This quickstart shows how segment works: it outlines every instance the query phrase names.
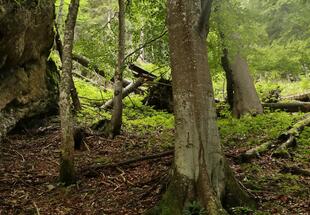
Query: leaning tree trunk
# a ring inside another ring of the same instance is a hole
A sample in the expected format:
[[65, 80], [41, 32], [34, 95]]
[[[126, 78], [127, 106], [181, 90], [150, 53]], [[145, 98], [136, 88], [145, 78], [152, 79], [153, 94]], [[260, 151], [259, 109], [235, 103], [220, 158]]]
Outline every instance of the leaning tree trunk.
[[170, 55], [172, 71], [174, 106], [176, 133], [175, 150], [175, 166], [173, 179], [165, 195], [162, 200], [158, 209], [155, 213], [160, 214], [167, 214], [180, 215], [187, 211], [190, 213], [190, 205], [196, 204], [200, 211], [205, 210], [205, 214], [215, 215], [224, 214], [228, 213], [223, 208], [221, 202], [233, 190], [229, 189], [233, 187], [234, 199], [239, 200], [244, 193], [240, 192], [239, 187], [225, 161], [221, 148], [218, 130], [216, 123], [216, 117], [214, 99], [211, 78], [207, 62], [207, 57], [206, 36], [208, 32], [208, 22], [211, 10], [211, 1], [189, 0], [168, 0], [169, 13], [168, 22]]
[[111, 132], [111, 136], [115, 136], [119, 134], [120, 134], [121, 127], [122, 123], [122, 110], [123, 112], [122, 96], [123, 80], [122, 82], [123, 76], [124, 63], [125, 47], [125, 0], [119, 0], [119, 45], [117, 69], [115, 73], [115, 79], [114, 77], [115, 85], [114, 94], [113, 105], [113, 109], [111, 121], [112, 130]]
[[232, 67], [233, 77], [234, 95], [233, 112], [233, 116], [240, 117], [246, 114], [260, 114], [263, 112], [263, 108], [256, 91], [253, 79], [250, 75], [248, 65], [245, 59], [238, 53], [235, 57]]
[[74, 30], [78, 11], [79, 5], [79, 0], [71, 0], [69, 7], [69, 10], [65, 26], [65, 31], [62, 61], [63, 69], [61, 74], [60, 91], [60, 99], [59, 104], [60, 110], [61, 126], [62, 140], [61, 151], [60, 174], [60, 181], [67, 185], [71, 184], [75, 182], [74, 157], [74, 134], [73, 119], [71, 111], [70, 92], [71, 88], [72, 66], [72, 54], [74, 35]]

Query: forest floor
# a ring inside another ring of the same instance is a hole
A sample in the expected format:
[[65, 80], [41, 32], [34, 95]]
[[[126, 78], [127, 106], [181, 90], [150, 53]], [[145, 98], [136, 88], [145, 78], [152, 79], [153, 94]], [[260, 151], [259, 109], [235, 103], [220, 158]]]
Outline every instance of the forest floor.
[[[125, 133], [113, 140], [95, 135], [89, 135], [85, 137], [86, 148], [76, 151], [76, 161], [78, 181], [75, 185], [64, 187], [58, 184], [60, 132], [59, 123], [47, 118], [34, 128], [21, 130], [11, 133], [0, 147], [0, 214], [51, 214], [55, 215], [66, 214], [96, 214], [104, 215], [141, 214], [158, 203], [169, 181], [169, 171], [173, 158], [172, 154], [158, 158], [135, 162], [128, 165], [112, 166], [91, 171], [85, 171], [94, 164], [103, 164], [116, 163], [133, 158], [159, 153], [164, 150], [161, 146], [160, 137], [148, 135], [141, 135]], [[309, 154], [301, 159], [274, 159], [269, 153], [249, 163], [240, 163], [236, 161], [235, 157], [248, 148], [240, 144], [233, 147], [225, 146], [224, 150], [238, 179], [257, 200], [259, 209], [255, 212], [249, 209], [241, 208], [233, 214], [269, 214], [306, 215], [310, 214], [310, 177], [306, 176], [289, 174], [280, 172], [284, 167], [295, 165], [309, 170]]]

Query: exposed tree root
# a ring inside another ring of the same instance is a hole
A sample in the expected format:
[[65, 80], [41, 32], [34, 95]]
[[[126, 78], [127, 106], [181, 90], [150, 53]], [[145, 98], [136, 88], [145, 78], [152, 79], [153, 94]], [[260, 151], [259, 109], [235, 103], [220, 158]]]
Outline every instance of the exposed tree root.
[[278, 147], [277, 148], [273, 153], [272, 155], [276, 157], [289, 157], [290, 155], [287, 149], [296, 145], [297, 144], [296, 139], [299, 135], [302, 130], [307, 126], [310, 125], [310, 114], [306, 114], [304, 117], [295, 124], [286, 132], [280, 135], [277, 142], [272, 142], [272, 141], [264, 143], [258, 146], [247, 151], [239, 156], [240, 160], [244, 162], [247, 162], [253, 158], [257, 157], [261, 154], [265, 153], [266, 152], [270, 149], [274, 147]]

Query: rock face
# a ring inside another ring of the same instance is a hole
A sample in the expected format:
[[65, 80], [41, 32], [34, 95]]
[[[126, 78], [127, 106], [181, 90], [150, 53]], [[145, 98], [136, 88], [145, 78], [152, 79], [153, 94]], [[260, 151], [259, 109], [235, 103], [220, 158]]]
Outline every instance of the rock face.
[[0, 141], [8, 131], [14, 127], [17, 122], [21, 119], [48, 111], [48, 109], [56, 105], [58, 91], [57, 82], [58, 76], [56, 67], [48, 59], [54, 38], [53, 24], [54, 22], [54, 0], [0, 0]]

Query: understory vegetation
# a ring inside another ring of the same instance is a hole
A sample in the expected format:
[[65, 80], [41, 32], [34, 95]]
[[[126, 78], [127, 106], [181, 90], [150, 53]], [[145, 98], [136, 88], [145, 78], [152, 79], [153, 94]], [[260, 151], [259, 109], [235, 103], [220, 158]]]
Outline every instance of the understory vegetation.
[[[302, 0], [246, 0], [190, 0], [57, 0], [47, 9], [40, 0], [16, 0], [9, 2], [0, 0], [0, 27], [5, 26], [5, 31], [0, 28], [0, 153], [0, 214], [42, 214], [69, 215], [74, 214], [127, 215], [223, 215], [309, 215], [310, 206], [310, 2]], [[25, 31], [8, 41], [20, 28]], [[41, 22], [48, 10], [50, 19]], [[10, 23], [16, 15], [16, 29]], [[32, 33], [37, 35], [38, 41], [31, 41]], [[34, 14], [35, 20], [26, 20]], [[45, 86], [47, 81], [52, 86]]]

